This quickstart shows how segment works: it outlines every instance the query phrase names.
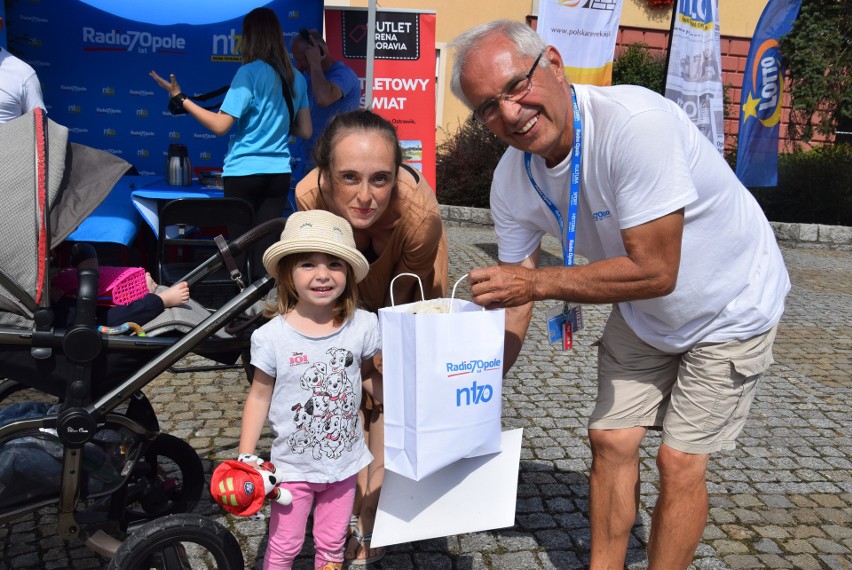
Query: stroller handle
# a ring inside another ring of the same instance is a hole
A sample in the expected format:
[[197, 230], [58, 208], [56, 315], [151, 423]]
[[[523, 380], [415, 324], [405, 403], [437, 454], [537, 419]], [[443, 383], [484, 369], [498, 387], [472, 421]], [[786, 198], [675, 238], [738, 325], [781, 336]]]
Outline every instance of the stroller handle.
[[276, 236], [280, 235], [286, 224], [287, 218], [282, 217], [267, 221], [253, 228], [247, 232], [236, 238], [229, 244], [232, 254], [237, 255], [243, 252], [255, 243], [260, 239], [266, 237], [270, 232], [274, 231]]
[[[243, 253], [261, 239], [274, 232], [277, 237], [285, 227], [287, 218], [282, 217], [267, 221], [253, 228], [225, 245], [221, 252], [215, 254], [181, 279], [191, 286], [196, 283], [202, 281], [205, 277], [224, 265], [224, 255], [235, 257]], [[244, 287], [240, 284], [240, 288]]]

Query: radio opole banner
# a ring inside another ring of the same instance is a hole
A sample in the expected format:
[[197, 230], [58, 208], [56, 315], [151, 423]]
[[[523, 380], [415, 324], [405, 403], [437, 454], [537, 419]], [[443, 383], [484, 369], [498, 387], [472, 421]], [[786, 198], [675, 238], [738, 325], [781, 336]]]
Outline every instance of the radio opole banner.
[[[376, 12], [376, 21], [372, 110], [392, 123], [397, 129], [404, 155], [404, 161], [422, 172], [434, 190], [435, 186], [436, 99], [435, 93], [435, 13], [381, 10]], [[326, 39], [332, 57], [341, 61], [354, 70], [361, 80], [363, 107], [366, 88], [367, 10], [362, 8], [325, 9]]]
[[[17, 2], [10, 4], [6, 24], [11, 51], [28, 62], [39, 74], [49, 118], [69, 128], [69, 140], [116, 154], [136, 167], [140, 174], [161, 175], [170, 142], [187, 145], [192, 166], [221, 167], [231, 135], [217, 136], [188, 115], [173, 116], [166, 108], [170, 97], [147, 75], [151, 69], [165, 77], [174, 72], [183, 91], [191, 97], [228, 86], [241, 63], [239, 50], [243, 16], [255, 7], [268, 6], [276, 12], [284, 30], [287, 46], [300, 27], [321, 28], [322, 3], [318, 1], [288, 0], [187, 0], [179, 4], [162, 0], [42, 0], [38, 2]], [[216, 108], [222, 95], [199, 104]]]

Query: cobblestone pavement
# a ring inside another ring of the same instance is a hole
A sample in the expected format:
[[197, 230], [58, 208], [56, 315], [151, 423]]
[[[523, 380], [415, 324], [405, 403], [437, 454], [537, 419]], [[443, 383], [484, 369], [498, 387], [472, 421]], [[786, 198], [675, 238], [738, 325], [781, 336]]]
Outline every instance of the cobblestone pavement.
[[[852, 455], [850, 355], [852, 344], [852, 251], [783, 247], [793, 285], [775, 347], [776, 361], [763, 382], [736, 450], [713, 455], [709, 465], [710, 510], [708, 523], [692, 566], [697, 569], [754, 568], [852, 569]], [[538, 305], [520, 361], [506, 379], [504, 390], [504, 429], [524, 428], [515, 526], [509, 528], [389, 547], [386, 557], [374, 567], [385, 569], [493, 569], [582, 568], [587, 565], [589, 545], [588, 504], [589, 449], [584, 426], [594, 398], [595, 352], [591, 345], [601, 332], [608, 306], [586, 306], [586, 331], [579, 335], [572, 353], [557, 352], [546, 341], [542, 325], [547, 304]], [[202, 455], [208, 475], [214, 462], [234, 457], [239, 435], [239, 415], [248, 386], [237, 371], [163, 375], [144, 390], [157, 410], [164, 430], [188, 441]], [[49, 510], [0, 526], [0, 568], [103, 568], [107, 562], [77, 542], [64, 543], [56, 537], [55, 514]], [[647, 565], [644, 549], [659, 484], [653, 454], [660, 441], [653, 433], [644, 440], [641, 465], [641, 507], [629, 544], [628, 567], [643, 568]], [[493, 264], [497, 249], [491, 229], [448, 228], [451, 257], [451, 279], [474, 267]], [[195, 510], [229, 527], [241, 542], [248, 568], [260, 568], [266, 533], [265, 523], [224, 516], [205, 496]], [[545, 241], [544, 262], [557, 265], [561, 256], [557, 241]], [[295, 568], [310, 569], [312, 548], [309, 540]]]

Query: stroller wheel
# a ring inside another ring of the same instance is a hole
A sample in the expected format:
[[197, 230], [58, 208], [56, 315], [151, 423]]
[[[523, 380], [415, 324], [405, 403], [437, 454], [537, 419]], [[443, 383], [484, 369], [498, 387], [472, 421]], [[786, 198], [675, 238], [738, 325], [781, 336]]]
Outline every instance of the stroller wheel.
[[128, 483], [128, 500], [125, 514], [128, 523], [151, 520], [166, 515], [184, 513], [192, 510], [200, 498], [205, 485], [205, 477], [202, 462], [193, 448], [181, 439], [168, 434], [160, 434], [150, 445], [144, 455], [136, 465]]
[[198, 568], [215, 568], [219, 570], [240, 570], [244, 568], [244, 560], [239, 543], [232, 533], [221, 525], [200, 515], [188, 514], [177, 514], [150, 521], [128, 537], [117, 550], [109, 565], [107, 570], [146, 570], [150, 569], [167, 570]]

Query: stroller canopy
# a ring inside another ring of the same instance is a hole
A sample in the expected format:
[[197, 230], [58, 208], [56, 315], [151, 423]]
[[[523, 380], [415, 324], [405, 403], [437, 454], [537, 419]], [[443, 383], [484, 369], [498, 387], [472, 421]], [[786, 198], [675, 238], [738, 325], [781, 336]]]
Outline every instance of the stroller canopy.
[[68, 129], [44, 117], [44, 110], [37, 109], [0, 126], [0, 187], [6, 207], [0, 227], [0, 324], [30, 326], [35, 308], [49, 306], [49, 285], [48, 264], [51, 250], [61, 244], [104, 199], [118, 180], [132, 166], [124, 160], [106, 152], [68, 142]]

